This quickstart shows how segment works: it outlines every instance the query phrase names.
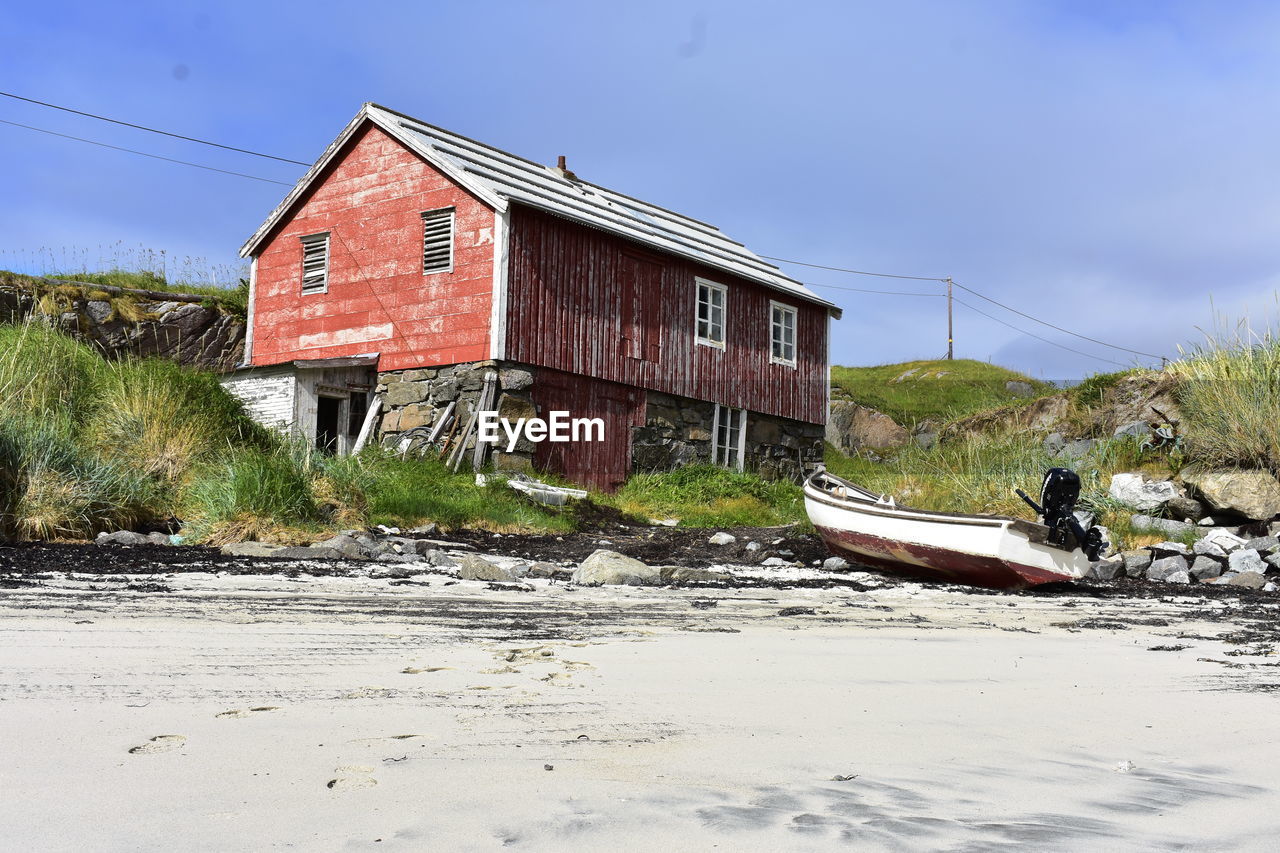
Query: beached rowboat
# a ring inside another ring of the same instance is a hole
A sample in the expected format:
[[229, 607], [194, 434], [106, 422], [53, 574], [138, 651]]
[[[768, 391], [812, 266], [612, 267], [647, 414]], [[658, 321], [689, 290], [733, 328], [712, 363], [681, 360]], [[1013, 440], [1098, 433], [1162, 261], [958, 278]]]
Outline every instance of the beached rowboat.
[[[897, 505], [892, 497], [874, 493], [821, 470], [806, 481], [804, 488], [806, 509], [810, 519], [831, 552], [852, 562], [895, 573], [984, 587], [1015, 588], [1080, 579], [1090, 569], [1091, 559], [1078, 547], [1076, 536], [1062, 533], [1065, 523], [1055, 523], [1063, 514], [1050, 519], [1054, 526], [1004, 516], [963, 514], [915, 509]], [[1049, 475], [1041, 499], [1048, 505], [1045, 495], [1053, 496]], [[1072, 493], [1065, 515], [1069, 515], [1076, 498]], [[1097, 547], [1085, 547], [1096, 555]]]

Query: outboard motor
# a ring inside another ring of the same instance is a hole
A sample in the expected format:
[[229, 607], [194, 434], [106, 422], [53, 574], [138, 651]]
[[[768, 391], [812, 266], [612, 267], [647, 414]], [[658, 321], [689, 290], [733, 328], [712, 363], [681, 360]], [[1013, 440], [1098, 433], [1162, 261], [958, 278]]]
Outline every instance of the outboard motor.
[[1089, 560], [1096, 560], [1107, 545], [1102, 539], [1101, 530], [1092, 525], [1086, 533], [1073, 513], [1081, 490], [1080, 478], [1074, 471], [1064, 468], [1051, 468], [1046, 472], [1042, 485], [1039, 505], [1020, 489], [1015, 492], [1043, 518], [1043, 523], [1049, 528], [1048, 543], [1063, 547], [1079, 547]]

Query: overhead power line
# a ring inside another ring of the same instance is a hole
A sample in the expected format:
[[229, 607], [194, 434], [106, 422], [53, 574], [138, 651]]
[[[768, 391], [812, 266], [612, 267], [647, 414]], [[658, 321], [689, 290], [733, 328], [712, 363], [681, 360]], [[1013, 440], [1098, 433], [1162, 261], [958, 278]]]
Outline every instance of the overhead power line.
[[910, 292], [896, 291], [876, 290], [807, 282], [803, 282], [806, 286], [817, 287], [847, 291], [865, 293], [915, 297], [941, 297], [946, 295], [942, 293]]
[[816, 264], [762, 255], [761, 258], [802, 266], [832, 271], [879, 277], [915, 280], [944, 282], [946, 277], [928, 277], [875, 272], [820, 265]]
[[[1038, 318], [993, 299], [972, 288], [951, 280], [954, 285], [988, 302], [1032, 321], [1080, 339], [1112, 349], [1159, 360], [1163, 356], [1113, 344], [1078, 333]], [[926, 277], [874, 272], [814, 264], [793, 260], [761, 255], [765, 259], [803, 266], [853, 274], [904, 279], [947, 282], [950, 277]]]
[[1072, 331], [1040, 319], [988, 297], [977, 291], [958, 282], [952, 282], [958, 287], [986, 301], [1040, 324], [1056, 330], [1093, 343], [1113, 349], [1159, 360], [1162, 356], [1135, 350], [1130, 348], [1112, 344]]
[[287, 163], [305, 166], [313, 165], [309, 163], [276, 156], [170, 132], [117, 119], [78, 110], [6, 92], [0, 92], [1, 96], [115, 124], [222, 149]]
[[292, 183], [280, 181], [171, 158], [70, 135], [6, 120], [0, 118], [0, 123], [63, 138], [172, 163], [179, 164], [214, 172], [246, 178], [258, 181], [293, 187]]
[[1072, 348], [1019, 328], [973, 306], [957, 298], [953, 297], [956, 303], [995, 322], [999, 323], [1022, 334], [1032, 337], [1056, 347], [1073, 353], [1122, 367], [1129, 367], [1119, 362]]

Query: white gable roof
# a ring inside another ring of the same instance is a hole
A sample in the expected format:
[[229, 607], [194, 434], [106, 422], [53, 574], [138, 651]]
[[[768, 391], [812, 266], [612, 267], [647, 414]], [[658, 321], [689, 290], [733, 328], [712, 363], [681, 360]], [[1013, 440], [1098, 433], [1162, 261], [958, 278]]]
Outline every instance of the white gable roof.
[[824, 306], [838, 313], [839, 309], [708, 224], [584, 181], [568, 179], [557, 169], [529, 161], [374, 104], [367, 103], [241, 249], [242, 258], [251, 255], [366, 118], [488, 204], [501, 211], [512, 201], [562, 216], [710, 266]]

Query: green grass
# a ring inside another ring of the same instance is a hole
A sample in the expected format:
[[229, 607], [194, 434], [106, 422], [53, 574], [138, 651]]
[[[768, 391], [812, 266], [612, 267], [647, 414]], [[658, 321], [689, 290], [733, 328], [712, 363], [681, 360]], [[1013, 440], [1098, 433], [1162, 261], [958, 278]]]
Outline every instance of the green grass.
[[1189, 454], [1201, 465], [1264, 469], [1280, 475], [1280, 341], [1269, 334], [1257, 336], [1244, 327], [1238, 327], [1233, 334], [1212, 338], [1169, 368], [1180, 380], [1176, 396], [1183, 414], [1182, 430]]
[[401, 526], [410, 526], [433, 521], [444, 527], [479, 526], [499, 532], [529, 531], [566, 532], [573, 529], [575, 523], [572, 515], [538, 507], [522, 498], [497, 477], [487, 486], [476, 486], [474, 474], [469, 471], [453, 474], [438, 460], [431, 458], [401, 460], [393, 454], [373, 448], [360, 457], [360, 464], [366, 465], [371, 477], [368, 487], [368, 516], [371, 523]]
[[980, 361], [959, 359], [908, 362], [868, 367], [831, 367], [832, 398], [846, 398], [882, 412], [908, 428], [924, 420], [946, 421], [1013, 402], [1019, 399], [1004, 387], [1009, 380], [1031, 383], [1035, 396], [1054, 392], [1053, 387], [1016, 372]]
[[[156, 273], [145, 271], [138, 272], [115, 269], [103, 272], [69, 271], [49, 274], [46, 278], [85, 284], [97, 284], [126, 288], [203, 296], [207, 305], [215, 305], [227, 313], [242, 317], [247, 316], [248, 298], [248, 282], [244, 279], [235, 287], [196, 283], [170, 282]], [[136, 299], [128, 297], [71, 285], [48, 286], [31, 276], [0, 270], [0, 284], [37, 292], [46, 297], [43, 307], [69, 307], [71, 299], [75, 297], [99, 298], [112, 303], [121, 303], [117, 310], [130, 319], [137, 319], [129, 315], [139, 310], [135, 307]]]
[[806, 521], [800, 487], [791, 483], [766, 481], [751, 473], [740, 473], [710, 465], [691, 465], [669, 472], [635, 475], [613, 496], [604, 499], [628, 514], [642, 518], [678, 518], [683, 527], [772, 526]]

